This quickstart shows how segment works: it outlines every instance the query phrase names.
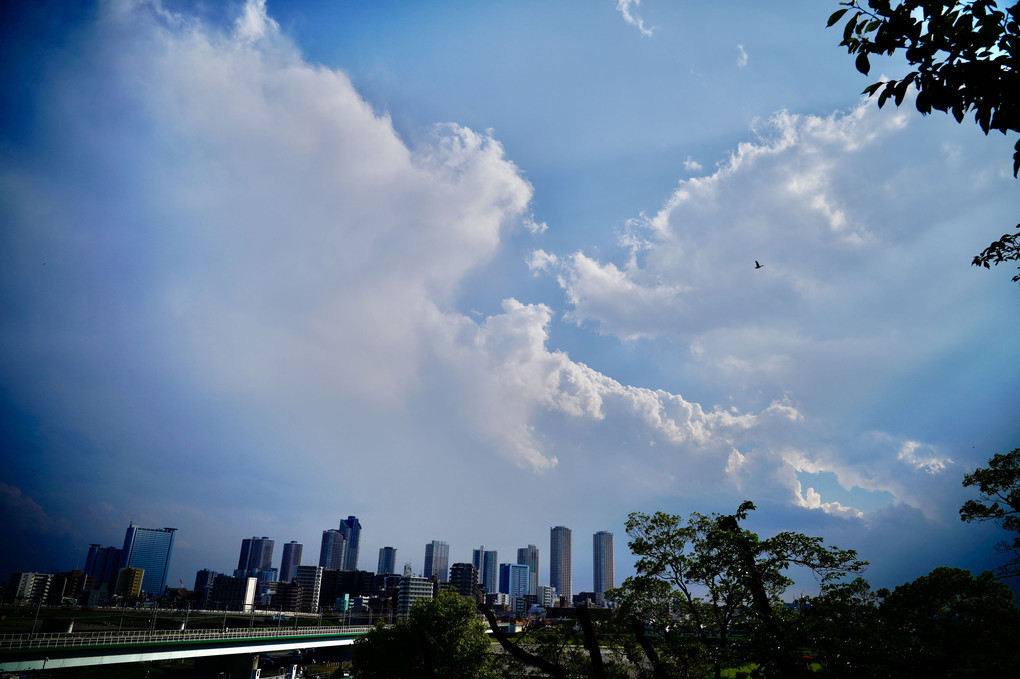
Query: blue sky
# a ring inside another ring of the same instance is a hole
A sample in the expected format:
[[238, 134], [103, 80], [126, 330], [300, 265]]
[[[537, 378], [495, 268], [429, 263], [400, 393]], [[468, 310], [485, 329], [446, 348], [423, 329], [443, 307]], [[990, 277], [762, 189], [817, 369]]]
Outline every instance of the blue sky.
[[[0, 116], [0, 500], [3, 571], [80, 568], [89, 543], [119, 544], [128, 523], [179, 528], [170, 581], [192, 583], [196, 569], [231, 570], [245, 536], [304, 541], [306, 561], [314, 562], [321, 532], [352, 513], [364, 524], [361, 566], [374, 570], [378, 547], [389, 545], [420, 571], [426, 542], [445, 539], [456, 562], [484, 543], [507, 562], [527, 543], [540, 546], [541, 582], [547, 582], [550, 526], [573, 528], [575, 590], [591, 587], [591, 534], [615, 532], [618, 582], [632, 571], [623, 527], [629, 511], [732, 511], [746, 498], [760, 507], [749, 523], [763, 534], [795, 529], [860, 552], [874, 586], [893, 586], [946, 564], [982, 570], [995, 564], [996, 529], [959, 522], [963, 474], [1019, 444], [1016, 342], [1020, 293], [1008, 269], [978, 270], [969, 259], [1015, 223], [1018, 185], [1010, 173], [1012, 140], [905, 107], [880, 109], [858, 95], [867, 84], [824, 23], [837, 3], [547, 2], [111, 2], [15, 3], [5, 10], [0, 63], [7, 92]], [[903, 68], [892, 60], [874, 64], [875, 76]]]

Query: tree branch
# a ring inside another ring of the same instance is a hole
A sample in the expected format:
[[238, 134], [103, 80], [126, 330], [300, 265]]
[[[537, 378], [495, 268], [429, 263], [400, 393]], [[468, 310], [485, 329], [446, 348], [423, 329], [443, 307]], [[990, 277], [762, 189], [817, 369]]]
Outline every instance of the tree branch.
[[493, 612], [485, 603], [479, 602], [476, 607], [485, 617], [493, 634], [502, 648], [515, 659], [525, 664], [535, 668], [551, 677], [562, 679], [566, 679], [567, 675], [564, 669], [559, 665], [534, 654], [528, 652], [511, 642], [504, 632], [500, 628]]

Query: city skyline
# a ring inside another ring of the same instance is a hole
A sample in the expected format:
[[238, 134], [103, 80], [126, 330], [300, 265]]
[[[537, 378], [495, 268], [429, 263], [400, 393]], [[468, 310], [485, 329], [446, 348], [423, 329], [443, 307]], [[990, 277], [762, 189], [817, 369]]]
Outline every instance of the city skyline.
[[[747, 499], [756, 504], [747, 526], [765, 537], [792, 530], [859, 553], [874, 587], [894, 587], [944, 565], [982, 571], [998, 564], [996, 526], [961, 523], [958, 508], [975, 495], [963, 476], [1017, 446], [1016, 269], [973, 267], [970, 259], [1014, 225], [1019, 183], [1010, 170], [1014, 135], [984, 135], [972, 119], [917, 114], [912, 92], [882, 108], [860, 92], [879, 77], [901, 77], [900, 62], [873, 55], [871, 76], [860, 74], [827, 19], [835, 7], [809, 0], [721, 3], [597, 0], [538, 3], [299, 2], [292, 0], [133, 2], [5, 2], [0, 47], [5, 95], [0, 117], [0, 420], [4, 462], [0, 480], [0, 571], [80, 568], [92, 543], [119, 547], [126, 525], [177, 527], [168, 583], [187, 582], [202, 568], [231, 572], [242, 539], [257, 536], [306, 545], [303, 562], [315, 564], [322, 533], [355, 516], [342, 564], [370, 570], [380, 547], [393, 546], [421, 572], [424, 544], [438, 535], [450, 545], [451, 562], [467, 562], [479, 544], [508, 562], [528, 543], [540, 546], [540, 584], [548, 575], [547, 528], [559, 524], [574, 530], [572, 590], [592, 590], [591, 534], [603, 529], [621, 538], [613, 564], [618, 582], [633, 571], [624, 529], [630, 512], [732, 513]], [[496, 504], [498, 492], [529, 501]]]
[[[299, 566], [315, 566], [311, 564], [302, 564], [303, 544], [295, 540], [284, 542], [278, 568], [274, 568], [275, 539], [265, 536], [242, 539], [236, 569], [216, 568], [211, 564], [203, 566], [194, 573], [181, 575], [180, 581], [197, 582], [212, 573], [270, 580], [270, 576], [259, 578], [261, 573], [277, 575], [280, 581], [289, 582], [285, 575], [288, 569], [293, 571], [292, 580]], [[476, 572], [481, 585], [486, 568], [492, 573], [491, 593], [501, 591], [503, 566], [519, 565], [528, 567], [528, 576], [525, 583], [525, 593], [536, 594], [540, 585], [554, 586], [551, 572], [544, 578], [532, 570], [532, 565], [540, 563], [540, 550], [533, 544], [516, 550], [518, 562], [498, 564], [498, 550], [471, 548], [472, 560], [480, 559], [484, 567]], [[92, 543], [85, 558], [84, 573], [97, 576], [97, 582], [105, 582], [104, 577], [112, 577], [111, 589], [116, 582], [117, 570], [128, 562], [127, 551]], [[415, 577], [437, 576], [440, 582], [449, 582], [449, 566], [454, 563], [472, 563], [467, 559], [450, 559], [450, 545], [443, 541], [434, 540], [426, 543], [421, 568], [411, 568]], [[138, 542], [148, 545], [143, 551], [146, 557], [137, 557], [133, 563], [153, 563], [154, 546], [172, 551], [172, 539], [157, 536], [176, 535], [176, 529], [146, 529], [131, 525], [128, 529], [125, 547], [135, 534], [146, 536]], [[552, 544], [560, 545], [559, 556], [555, 561], [559, 569], [557, 577], [572, 582], [575, 563], [572, 558], [572, 530], [558, 525], [551, 529]], [[335, 528], [323, 531], [318, 569], [349, 570], [341, 567], [344, 539]], [[600, 530], [595, 536], [592, 558], [593, 573], [601, 572], [596, 559], [604, 559], [608, 548], [609, 560], [609, 579], [612, 580], [612, 535], [609, 534], [608, 546], [599, 547], [599, 536], [607, 533]], [[397, 549], [391, 546], [379, 547], [379, 567], [396, 560]], [[163, 577], [170, 571], [162, 566], [158, 571]], [[40, 572], [60, 570], [53, 567]], [[324, 557], [330, 565], [322, 565]], [[307, 567], [303, 577], [309, 578]], [[593, 593], [605, 590], [594, 588]], [[593, 578], [593, 588], [598, 582]]]

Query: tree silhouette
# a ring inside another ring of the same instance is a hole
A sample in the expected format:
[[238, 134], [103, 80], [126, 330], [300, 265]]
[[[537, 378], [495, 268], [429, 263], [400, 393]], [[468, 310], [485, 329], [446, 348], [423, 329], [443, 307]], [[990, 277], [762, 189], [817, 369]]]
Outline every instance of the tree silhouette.
[[[880, 108], [891, 98], [899, 107], [911, 85], [918, 90], [914, 105], [923, 116], [934, 110], [949, 113], [960, 123], [969, 113], [985, 134], [995, 130], [1006, 134], [1020, 131], [1020, 2], [1001, 10], [995, 0], [847, 0], [828, 20], [829, 28], [846, 18], [841, 45], [856, 56], [856, 67], [864, 75], [870, 74], [872, 56], [901, 54], [913, 69], [901, 78], [876, 82], [863, 89], [870, 96], [877, 96]], [[1014, 234], [1005, 234], [972, 259], [972, 265], [987, 267], [1004, 262], [1020, 260], [1020, 227], [1019, 223]], [[1015, 178], [1020, 170], [1020, 143], [1019, 139], [1014, 147], [1013, 172]], [[1020, 283], [1020, 273], [1011, 280]]]
[[961, 519], [968, 522], [990, 520], [1016, 535], [1011, 541], [1001, 541], [997, 547], [998, 552], [1011, 555], [1009, 560], [995, 571], [998, 578], [1020, 577], [1020, 447], [1008, 453], [997, 454], [990, 459], [987, 468], [978, 468], [973, 473], [965, 475], [963, 483], [965, 487], [976, 486], [980, 493], [980, 500], [968, 500], [960, 509]]

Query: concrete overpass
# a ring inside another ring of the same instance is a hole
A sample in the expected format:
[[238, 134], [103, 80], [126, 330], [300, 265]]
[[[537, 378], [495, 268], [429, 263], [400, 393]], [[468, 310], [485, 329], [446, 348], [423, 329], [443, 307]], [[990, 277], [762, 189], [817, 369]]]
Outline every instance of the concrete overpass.
[[177, 659], [224, 658], [230, 656], [253, 668], [253, 659], [259, 654], [351, 645], [357, 637], [373, 629], [367, 626], [342, 626], [338, 627], [311, 627], [292, 629], [267, 628], [179, 631], [137, 631], [113, 632], [0, 635], [0, 672], [15, 672], [122, 663], [130, 663]]

